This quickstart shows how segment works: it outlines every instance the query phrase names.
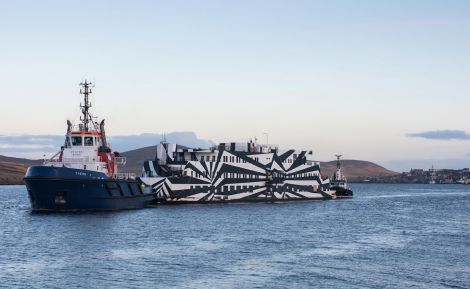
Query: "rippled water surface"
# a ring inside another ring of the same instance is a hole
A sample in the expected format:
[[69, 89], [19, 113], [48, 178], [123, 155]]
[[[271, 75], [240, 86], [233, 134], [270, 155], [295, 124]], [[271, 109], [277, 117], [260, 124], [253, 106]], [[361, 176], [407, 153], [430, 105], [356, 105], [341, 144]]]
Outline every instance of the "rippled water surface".
[[29, 288], [282, 288], [470, 288], [470, 186], [450, 185], [399, 185], [351, 184], [355, 194], [354, 199], [347, 200], [277, 203], [164, 206], [150, 209], [107, 213], [65, 214], [30, 214], [26, 189], [22, 186], [0, 186], [0, 286]]

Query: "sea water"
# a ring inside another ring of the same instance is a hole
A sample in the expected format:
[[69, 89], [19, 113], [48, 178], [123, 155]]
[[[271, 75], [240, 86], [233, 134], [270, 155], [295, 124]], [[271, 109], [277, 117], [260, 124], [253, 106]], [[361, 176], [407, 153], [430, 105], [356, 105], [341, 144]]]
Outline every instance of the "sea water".
[[25, 186], [0, 186], [0, 287], [15, 288], [385, 288], [470, 288], [470, 186], [456, 185], [413, 185], [351, 184], [355, 194], [353, 199], [338, 200], [266, 203], [214, 204], [163, 206], [148, 209], [103, 213], [55, 214], [31, 214]]

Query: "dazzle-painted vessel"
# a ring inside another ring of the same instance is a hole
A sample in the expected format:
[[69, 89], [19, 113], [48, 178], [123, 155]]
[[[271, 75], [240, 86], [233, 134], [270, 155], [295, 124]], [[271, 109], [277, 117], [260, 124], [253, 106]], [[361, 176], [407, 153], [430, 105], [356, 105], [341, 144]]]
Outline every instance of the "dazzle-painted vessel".
[[251, 141], [242, 143], [223, 143], [209, 149], [193, 149], [171, 143], [162, 142], [157, 147], [156, 160], [144, 162], [142, 182], [152, 187], [156, 195], [156, 199], [158, 203], [227, 202], [254, 201], [271, 201], [318, 200], [335, 198], [335, 191], [331, 190], [328, 178], [321, 178], [319, 163], [313, 160], [313, 151], [280, 150], [276, 145], [259, 144]]
[[33, 211], [70, 211], [93, 210], [112, 210], [141, 208], [147, 206], [154, 198], [153, 192], [146, 190], [136, 178], [134, 174], [118, 173], [118, 167], [124, 165], [127, 160], [116, 152], [112, 152], [106, 138], [103, 119], [99, 124], [90, 112], [91, 104], [89, 100], [92, 84], [86, 81], [82, 85], [80, 93], [84, 95], [84, 103], [80, 107], [82, 112], [81, 121], [77, 127], [67, 120], [67, 131], [64, 144], [58, 153], [41, 165], [29, 167], [24, 178]]

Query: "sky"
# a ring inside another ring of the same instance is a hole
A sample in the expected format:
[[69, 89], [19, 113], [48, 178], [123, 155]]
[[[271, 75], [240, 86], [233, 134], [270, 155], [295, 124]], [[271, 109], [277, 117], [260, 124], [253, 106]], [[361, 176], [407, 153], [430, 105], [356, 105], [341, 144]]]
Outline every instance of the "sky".
[[[265, 141], [265, 133], [269, 134], [269, 141], [285, 148], [312, 149], [319, 160], [330, 160], [338, 152], [347, 158], [374, 161], [396, 170], [406, 170], [412, 167], [446, 166], [453, 161], [453, 166], [470, 167], [470, 1], [364, 1], [242, 1], [0, 1], [0, 101], [0, 135], [4, 137], [28, 135], [62, 135], [66, 131], [66, 119], [78, 120], [80, 99], [78, 83], [86, 78], [96, 83], [92, 100], [95, 114], [106, 119], [108, 135], [129, 136], [178, 132], [194, 132], [198, 138], [215, 142], [243, 141], [257, 136], [259, 141]], [[0, 143], [0, 154], [7, 154], [5, 148], [15, 143]]]

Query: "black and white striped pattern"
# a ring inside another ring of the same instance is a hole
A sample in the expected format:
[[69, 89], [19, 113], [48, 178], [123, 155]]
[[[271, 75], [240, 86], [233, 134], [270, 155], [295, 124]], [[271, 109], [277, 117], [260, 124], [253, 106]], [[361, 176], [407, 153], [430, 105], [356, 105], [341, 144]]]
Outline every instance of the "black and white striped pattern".
[[164, 202], [219, 202], [242, 201], [263, 201], [321, 199], [332, 198], [334, 192], [329, 190], [329, 181], [321, 179], [319, 164], [311, 160], [312, 152], [291, 150], [280, 152], [275, 148], [248, 143], [248, 149], [237, 150], [232, 145], [229, 149], [227, 146], [205, 150], [184, 148], [173, 144], [162, 143], [158, 146], [157, 159], [153, 161], [145, 161], [141, 181], [147, 185], [152, 187], [159, 201]]

